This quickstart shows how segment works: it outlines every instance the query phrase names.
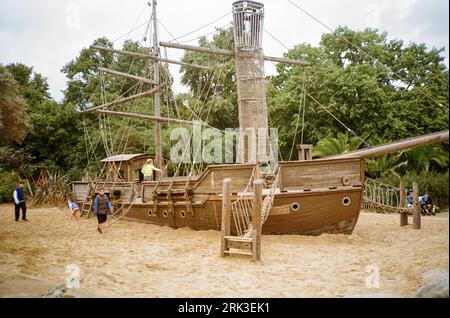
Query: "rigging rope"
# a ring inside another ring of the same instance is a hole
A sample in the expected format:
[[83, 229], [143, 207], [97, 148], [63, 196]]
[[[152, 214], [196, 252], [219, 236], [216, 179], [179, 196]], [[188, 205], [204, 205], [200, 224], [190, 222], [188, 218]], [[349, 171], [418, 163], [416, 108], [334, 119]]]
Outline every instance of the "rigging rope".
[[178, 37], [173, 40], [176, 42], [181, 39], [196, 32], [205, 28], [217, 22], [226, 17], [233, 12], [231, 11], [229, 11], [229, 12], [207, 24], [200, 27], [192, 31]]

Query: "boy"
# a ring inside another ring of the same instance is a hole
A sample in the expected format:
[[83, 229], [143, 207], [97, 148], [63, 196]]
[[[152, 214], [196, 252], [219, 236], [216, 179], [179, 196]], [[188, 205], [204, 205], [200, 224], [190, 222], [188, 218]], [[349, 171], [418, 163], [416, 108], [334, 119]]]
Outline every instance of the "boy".
[[68, 203], [70, 211], [69, 221], [73, 219], [75, 219], [77, 221], [79, 218], [77, 212], [79, 212], [79, 206], [74, 202], [70, 200], [68, 200]]
[[94, 214], [96, 214], [97, 215], [98, 223], [97, 231], [101, 234], [103, 233], [102, 228], [103, 224], [107, 221], [107, 214], [108, 210], [112, 213], [113, 211], [112, 206], [107, 195], [105, 195], [104, 189], [100, 189], [98, 194], [95, 198], [94, 205]]

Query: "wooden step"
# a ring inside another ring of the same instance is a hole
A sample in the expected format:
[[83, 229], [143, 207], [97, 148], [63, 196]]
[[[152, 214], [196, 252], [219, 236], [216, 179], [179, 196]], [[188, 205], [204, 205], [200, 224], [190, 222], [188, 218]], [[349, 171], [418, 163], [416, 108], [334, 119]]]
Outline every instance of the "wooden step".
[[229, 255], [233, 254], [240, 255], [251, 256], [253, 255], [252, 252], [248, 252], [241, 250], [228, 250], [224, 251], [225, 254], [229, 254]]
[[227, 241], [242, 242], [250, 243], [254, 240], [251, 238], [242, 237], [232, 236], [226, 236], [224, 237]]

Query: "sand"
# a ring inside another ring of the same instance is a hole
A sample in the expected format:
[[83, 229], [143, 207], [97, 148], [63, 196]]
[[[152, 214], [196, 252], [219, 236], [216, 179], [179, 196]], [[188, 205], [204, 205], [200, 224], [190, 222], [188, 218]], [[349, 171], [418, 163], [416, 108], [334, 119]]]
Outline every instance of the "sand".
[[[13, 218], [13, 205], [0, 205], [0, 297], [39, 297], [51, 288], [65, 283], [68, 274], [66, 267], [73, 264], [81, 269], [80, 295], [101, 297], [335, 297], [365, 293], [392, 293], [414, 298], [416, 290], [422, 285], [421, 274], [430, 269], [448, 270], [449, 254], [449, 222], [448, 213], [422, 219], [422, 230], [414, 230], [411, 226], [399, 227], [399, 216], [362, 213], [353, 235], [323, 235], [319, 237], [293, 236], [262, 236], [262, 262], [254, 263], [247, 257], [234, 256], [223, 259], [219, 257], [220, 233], [215, 231], [196, 231], [188, 229], [175, 229], [139, 223], [121, 221], [114, 223], [101, 235], [96, 232], [96, 222], [94, 218], [73, 222], [67, 220], [68, 213], [65, 209], [51, 208], [31, 208], [28, 212], [29, 222], [15, 222]], [[379, 287], [373, 279], [379, 269]]]

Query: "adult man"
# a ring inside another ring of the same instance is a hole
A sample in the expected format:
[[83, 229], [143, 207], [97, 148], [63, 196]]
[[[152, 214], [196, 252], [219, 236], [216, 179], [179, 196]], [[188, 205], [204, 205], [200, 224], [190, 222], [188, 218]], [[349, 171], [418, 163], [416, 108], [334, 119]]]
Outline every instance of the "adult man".
[[15, 221], [18, 222], [20, 214], [20, 209], [22, 209], [22, 220], [26, 222], [27, 221], [26, 216], [26, 204], [25, 200], [24, 183], [25, 182], [21, 181], [16, 188], [13, 193], [13, 197], [15, 202]]
[[107, 214], [108, 210], [112, 213], [113, 211], [112, 206], [107, 195], [105, 195], [104, 189], [100, 189], [99, 194], [95, 197], [94, 206], [94, 214], [96, 214], [97, 215], [98, 223], [97, 231], [101, 234], [102, 234], [102, 228], [103, 224], [107, 221]]

